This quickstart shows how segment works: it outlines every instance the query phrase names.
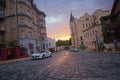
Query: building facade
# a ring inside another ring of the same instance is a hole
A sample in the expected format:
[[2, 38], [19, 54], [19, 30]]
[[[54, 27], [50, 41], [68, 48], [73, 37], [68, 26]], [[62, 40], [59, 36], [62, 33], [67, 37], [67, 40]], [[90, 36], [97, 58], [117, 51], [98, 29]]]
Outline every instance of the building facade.
[[49, 38], [48, 36], [48, 47], [49, 51], [54, 52], [56, 52], [56, 43], [55, 39]]
[[116, 48], [116, 50], [120, 50], [120, 0], [114, 0], [114, 5], [113, 3], [112, 9], [110, 15], [102, 17], [101, 19], [102, 25], [104, 31], [104, 35], [102, 36], [104, 36], [104, 40], [105, 46], [107, 49], [112, 48], [112, 49]]
[[5, 32], [5, 37], [4, 39], [6, 46], [8, 42], [12, 42], [15, 41], [17, 46], [19, 46], [26, 47], [28, 52], [28, 55], [30, 55], [34, 52], [40, 51], [42, 50], [46, 50], [47, 48], [47, 36], [46, 32], [45, 17], [46, 17], [45, 13], [39, 10], [33, 2], [35, 1], [33, 0], [5, 0], [5, 4], [2, 11], [3, 11], [2, 14], [3, 12], [2, 19], [0, 21], [0, 26], [1, 24], [0, 28], [4, 28]]
[[75, 18], [74, 17], [71, 12], [70, 19], [70, 24], [71, 36], [71, 40], [72, 46], [70, 47], [74, 48], [78, 48], [78, 39], [77, 26], [77, 19]]
[[[73, 20], [76, 22], [76, 26], [73, 28], [77, 28], [75, 29], [76, 31], [74, 32], [73, 33], [73, 29], [71, 29], [71, 33], [74, 34], [78, 37], [76, 38], [78, 39], [76, 39], [78, 43], [76, 45], [78, 49], [80, 45], [83, 44], [85, 45], [87, 49], [97, 49], [98, 47], [98, 43], [102, 41], [103, 41], [102, 32], [102, 28], [101, 24], [100, 19], [102, 16], [105, 16], [109, 14], [109, 11], [107, 10], [105, 11], [101, 9], [96, 10], [93, 14], [94, 15], [91, 15], [87, 13], [86, 13], [81, 17], [79, 19]], [[75, 32], [76, 32], [78, 34], [76, 35]], [[70, 36], [73, 38], [73, 35]], [[71, 24], [70, 26], [73, 27], [71, 26], [72, 24], [72, 22]], [[73, 42], [71, 43], [74, 43], [74, 39]]]

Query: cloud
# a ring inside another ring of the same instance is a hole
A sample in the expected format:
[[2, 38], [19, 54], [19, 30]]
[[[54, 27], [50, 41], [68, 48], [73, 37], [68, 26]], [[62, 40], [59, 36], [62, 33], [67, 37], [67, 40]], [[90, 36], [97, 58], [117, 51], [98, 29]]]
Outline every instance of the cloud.
[[46, 20], [47, 24], [53, 24], [61, 22], [65, 20], [65, 15], [63, 14], [59, 14], [59, 15], [47, 17]]

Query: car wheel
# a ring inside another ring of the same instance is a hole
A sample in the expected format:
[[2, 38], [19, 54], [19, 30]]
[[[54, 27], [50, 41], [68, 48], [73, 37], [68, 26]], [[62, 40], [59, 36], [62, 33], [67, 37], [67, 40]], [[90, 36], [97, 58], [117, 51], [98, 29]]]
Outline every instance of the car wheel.
[[45, 55], [43, 55], [42, 58], [43, 60], [45, 57]]
[[50, 54], [50, 57], [52, 57], [52, 54]]

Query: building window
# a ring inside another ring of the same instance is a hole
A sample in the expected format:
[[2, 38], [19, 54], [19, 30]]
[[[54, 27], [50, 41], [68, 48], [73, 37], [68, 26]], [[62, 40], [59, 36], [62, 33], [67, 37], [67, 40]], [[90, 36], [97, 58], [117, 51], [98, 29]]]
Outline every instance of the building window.
[[45, 44], [43, 44], [43, 50], [45, 50]]
[[20, 24], [24, 25], [22, 24], [24, 24], [24, 19], [22, 18], [20, 18]]
[[86, 27], [88, 27], [88, 24], [86, 22]]
[[83, 27], [84, 29], [84, 25], [83, 23]]
[[24, 1], [22, 0], [17, 0], [20, 1]]
[[96, 20], [96, 24], [99, 24], [98, 20], [97, 22]]
[[27, 20], [29, 28], [30, 26], [31, 28], [31, 22], [28, 20]]
[[93, 30], [93, 34], [94, 36], [94, 32]]
[[92, 26], [94, 26], [94, 23], [92, 23]]
[[42, 36], [42, 40], [45, 40], [44, 36]]
[[26, 4], [30, 6], [30, 4], [29, 0], [26, 0]]
[[28, 9], [26, 13], [29, 17], [30, 15], [30, 11]]
[[49, 46], [51, 46], [51, 43], [49, 43]]
[[24, 13], [23, 7], [21, 5], [18, 11], [20, 13]]
[[92, 36], [92, 33], [90, 31], [90, 36]]
[[85, 39], [85, 34], [84, 37]]
[[89, 38], [89, 34], [88, 32], [88, 36]]
[[89, 22], [89, 28], [91, 26]]
[[89, 18], [86, 18], [86, 21], [89, 21]]
[[41, 33], [44, 33], [44, 30], [42, 28]]
[[28, 38], [32, 38], [32, 33], [30, 31], [28, 34]]
[[25, 38], [25, 34], [24, 31], [21, 31], [21, 38]]
[[0, 5], [0, 13], [4, 14], [3, 13], [3, 7], [4, 6]]
[[80, 40], [83, 40], [83, 37], [81, 35]]

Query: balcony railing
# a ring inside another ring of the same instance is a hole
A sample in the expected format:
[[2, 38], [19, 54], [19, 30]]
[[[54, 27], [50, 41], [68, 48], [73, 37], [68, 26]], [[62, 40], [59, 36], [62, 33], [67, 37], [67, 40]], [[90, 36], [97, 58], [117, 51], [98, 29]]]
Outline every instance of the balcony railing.
[[29, 18], [30, 19], [31, 19], [33, 18], [29, 15], [25, 13], [18, 13], [17, 15], [21, 16], [25, 16]]
[[32, 27], [27, 24], [23, 24], [19, 23], [18, 26], [21, 27], [26, 27], [30, 29], [34, 29]]
[[4, 15], [1, 11], [0, 14], [0, 19], [4, 19]]

